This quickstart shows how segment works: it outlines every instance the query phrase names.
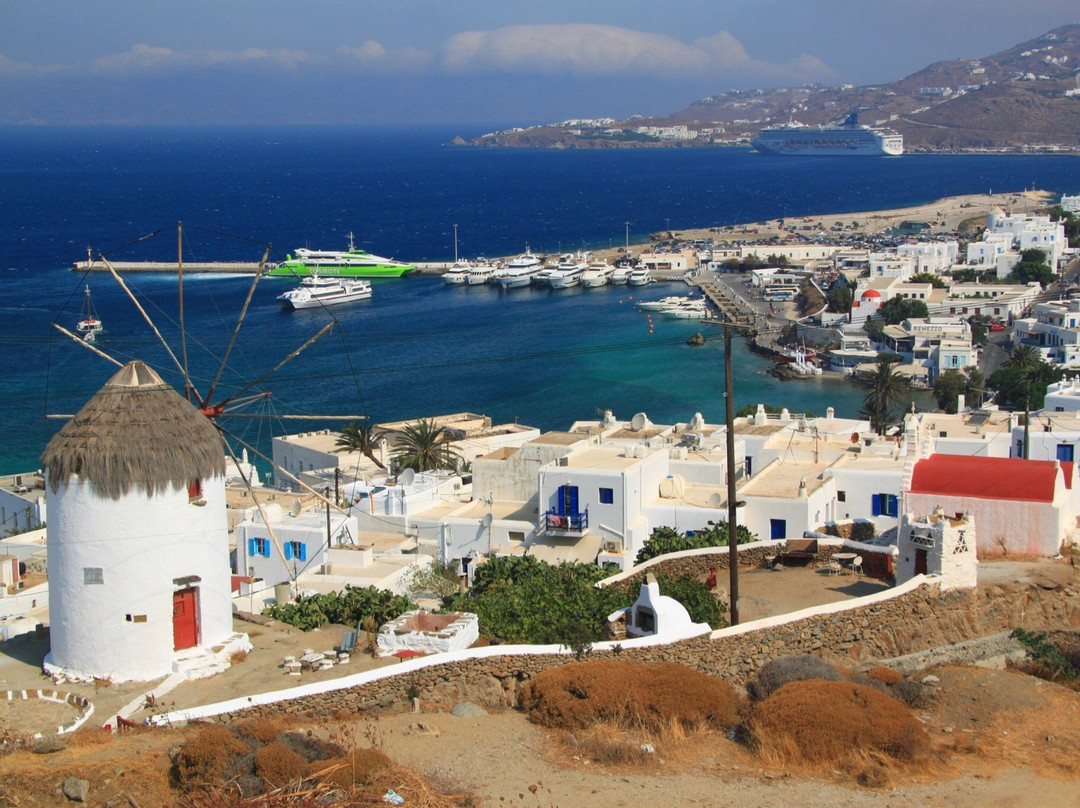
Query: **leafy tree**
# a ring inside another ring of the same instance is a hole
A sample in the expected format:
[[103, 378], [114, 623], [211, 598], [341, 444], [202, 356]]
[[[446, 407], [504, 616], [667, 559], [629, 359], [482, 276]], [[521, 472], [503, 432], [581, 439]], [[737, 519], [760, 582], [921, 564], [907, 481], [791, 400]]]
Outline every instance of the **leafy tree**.
[[1028, 249], [1021, 252], [1021, 260], [1013, 268], [1009, 278], [1016, 283], [1028, 283], [1036, 280], [1044, 287], [1056, 281], [1056, 276], [1051, 267], [1046, 264], [1046, 255], [1044, 251], [1037, 249]]
[[705, 583], [689, 577], [674, 578], [658, 574], [657, 580], [661, 594], [671, 597], [680, 602], [687, 610], [692, 621], [699, 623], [706, 623], [715, 629], [726, 625], [724, 614], [728, 605], [712, 593]]
[[922, 272], [912, 275], [908, 282], [913, 283], [926, 283], [930, 284], [935, 288], [946, 288], [948, 285], [944, 279], [938, 275], [926, 272]]
[[878, 317], [866, 319], [863, 327], [869, 338], [874, 342], [880, 342], [882, 338], [885, 322], [882, 318]]
[[996, 403], [1003, 409], [1028, 411], [1043, 408], [1047, 385], [1061, 379], [1063, 370], [1045, 362], [1036, 347], [1029, 345], [1019, 345], [1014, 347], [1009, 357], [998, 370], [993, 373], [987, 381], [987, 385], [996, 392]]
[[[728, 543], [728, 523], [723, 521], [715, 522], [709, 520], [707, 530], [693, 531], [688, 535], [681, 534], [674, 528], [663, 526], [654, 529], [635, 559], [635, 565], [656, 557], [670, 553], [709, 547], [726, 547]], [[743, 525], [739, 525], [737, 531], [737, 545], [756, 541], [758, 537]]]
[[965, 399], [969, 406], [978, 407], [982, 406], [986, 388], [986, 381], [985, 376], [979, 368], [975, 365], [971, 365], [964, 368], [964, 373], [966, 377], [966, 382], [964, 391]]
[[830, 310], [837, 313], [850, 313], [854, 297], [854, 286], [848, 282], [845, 278], [841, 278], [838, 282], [833, 284], [826, 295]]
[[907, 384], [905, 378], [895, 370], [895, 362], [879, 359], [875, 370], [859, 380], [859, 385], [866, 391], [860, 415], [867, 417], [876, 433], [882, 435], [893, 420], [897, 407], [907, 396]]
[[393, 459], [401, 468], [411, 468], [419, 472], [427, 471], [441, 468], [450, 469], [456, 468], [461, 459], [451, 445], [453, 439], [444, 427], [436, 426], [434, 419], [422, 419], [413, 424], [406, 425], [395, 447]]
[[412, 596], [426, 595], [439, 598], [448, 597], [458, 593], [460, 587], [459, 578], [459, 569], [457, 564], [444, 565], [434, 558], [427, 567], [415, 566], [403, 577], [401, 587]]
[[368, 422], [353, 421], [342, 428], [341, 433], [335, 442], [334, 453], [342, 453], [358, 451], [371, 460], [381, 469], [385, 469], [385, 466], [374, 453], [384, 433], [377, 430]]
[[924, 318], [930, 315], [925, 301], [894, 297], [885, 302], [879, 309], [879, 316], [884, 319], [886, 324], [896, 324], [908, 318]]
[[972, 343], [976, 345], [984, 345], [988, 342], [989, 333], [988, 318], [984, 316], [976, 316], [972, 315], [968, 320], [972, 335]]
[[948, 369], [938, 375], [933, 384], [933, 394], [939, 409], [951, 414], [957, 412], [958, 396], [965, 390], [966, 380], [963, 373], [957, 369]]

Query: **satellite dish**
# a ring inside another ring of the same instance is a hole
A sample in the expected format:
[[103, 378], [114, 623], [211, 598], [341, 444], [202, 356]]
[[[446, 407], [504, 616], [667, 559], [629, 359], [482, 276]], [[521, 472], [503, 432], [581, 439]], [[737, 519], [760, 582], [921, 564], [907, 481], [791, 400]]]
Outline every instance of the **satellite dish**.
[[714, 492], [709, 496], [707, 501], [709, 506], [715, 509], [719, 509], [723, 503], [723, 497], [718, 493]]
[[850, 439], [852, 444], [858, 444], [859, 442], [859, 435], [856, 431], [854, 434], [853, 432]]
[[636, 413], [631, 420], [631, 430], [638, 431], [643, 429], [647, 422], [647, 416], [643, 413]]
[[415, 471], [411, 468], [406, 468], [399, 476], [398, 482], [403, 487], [412, 485], [415, 480]]
[[293, 516], [297, 516], [301, 513], [302, 507], [301, 501], [297, 498], [293, 500], [291, 507], [291, 512]]
[[490, 513], [486, 513], [482, 518], [481, 522], [484, 527], [490, 527], [493, 521], [493, 515]]

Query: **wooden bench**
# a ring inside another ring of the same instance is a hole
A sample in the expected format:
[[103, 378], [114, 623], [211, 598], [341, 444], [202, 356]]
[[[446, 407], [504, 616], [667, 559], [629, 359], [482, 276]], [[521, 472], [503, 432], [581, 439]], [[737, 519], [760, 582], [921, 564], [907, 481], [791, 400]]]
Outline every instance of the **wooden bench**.
[[789, 559], [808, 563], [813, 566], [816, 561], [818, 550], [818, 543], [817, 539], [790, 539], [786, 541], [784, 550], [779, 555], [780, 562], [786, 566]]

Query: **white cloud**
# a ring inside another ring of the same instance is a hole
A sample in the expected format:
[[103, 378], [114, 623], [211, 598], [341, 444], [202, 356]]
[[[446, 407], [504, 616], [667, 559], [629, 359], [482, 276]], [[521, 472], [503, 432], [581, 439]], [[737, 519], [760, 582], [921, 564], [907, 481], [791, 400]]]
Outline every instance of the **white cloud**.
[[0, 54], [0, 75], [14, 75], [31, 72], [34, 66], [24, 62], [18, 62]]
[[557, 25], [514, 26], [488, 31], [465, 32], [452, 36], [444, 46], [442, 65], [449, 72], [468, 73], [509, 72], [521, 74], [577, 74], [602, 76], [659, 74], [671, 77], [695, 73], [706, 67], [709, 57], [701, 51], [666, 36], [601, 25], [568, 24]]
[[177, 51], [164, 47], [156, 47], [144, 44], [136, 44], [129, 51], [97, 57], [91, 63], [91, 68], [94, 72], [118, 75], [141, 72], [152, 69], [175, 69], [241, 65], [264, 65], [288, 68], [294, 68], [317, 61], [303, 50], [248, 48], [238, 51], [214, 50]]
[[340, 62], [346, 66], [360, 69], [363, 72], [386, 74], [392, 73], [403, 74], [414, 74], [427, 68], [432, 62], [431, 54], [420, 49], [409, 47], [389, 49], [377, 41], [369, 40], [358, 46], [341, 46], [335, 52]]
[[647, 76], [672, 79], [693, 77], [722, 79], [733, 75], [790, 81], [817, 80], [832, 77], [833, 71], [819, 59], [804, 54], [784, 63], [772, 63], [751, 57], [741, 43], [727, 31], [687, 44], [667, 36], [604, 25], [569, 24], [555, 25], [514, 26], [487, 31], [471, 31], [453, 35], [444, 46], [441, 65], [447, 72], [468, 74], [499, 73], [617, 77]]

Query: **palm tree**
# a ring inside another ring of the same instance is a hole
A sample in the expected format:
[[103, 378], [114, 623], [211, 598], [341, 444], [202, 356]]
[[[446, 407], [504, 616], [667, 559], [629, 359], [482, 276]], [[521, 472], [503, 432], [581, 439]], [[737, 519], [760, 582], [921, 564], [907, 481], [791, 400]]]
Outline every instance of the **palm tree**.
[[381, 469], [385, 469], [385, 466], [374, 453], [382, 437], [382, 433], [378, 431], [368, 422], [353, 421], [343, 427], [340, 434], [335, 443], [334, 453], [341, 453], [358, 451], [371, 460]]
[[1046, 363], [1038, 349], [1034, 345], [1022, 344], [1014, 347], [1009, 356], [1003, 363], [1004, 367], [1016, 369], [1019, 373], [1021, 381], [1024, 386], [1024, 434], [1023, 457], [1029, 460], [1029, 426], [1032, 395], [1032, 386], [1043, 383], [1042, 395], [1045, 396], [1045, 385], [1056, 380], [1058, 374], [1053, 367]]
[[461, 459], [457, 452], [451, 447], [452, 438], [444, 427], [436, 426], [434, 419], [422, 419], [413, 424], [407, 425], [402, 429], [401, 436], [396, 445], [393, 457], [394, 462], [402, 468], [411, 468], [419, 472], [443, 468], [451, 469], [456, 468]]
[[904, 377], [895, 370], [896, 362], [885, 359], [879, 359], [875, 370], [860, 380], [860, 385], [866, 392], [863, 401], [863, 408], [860, 414], [868, 418], [872, 428], [878, 434], [882, 436], [893, 417], [894, 411], [906, 396], [907, 385]]

